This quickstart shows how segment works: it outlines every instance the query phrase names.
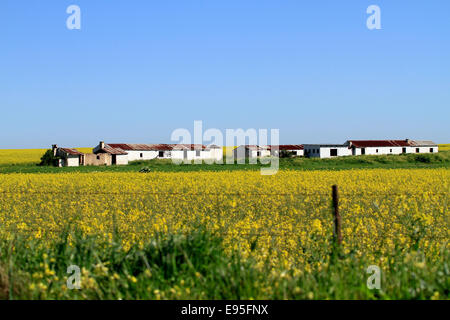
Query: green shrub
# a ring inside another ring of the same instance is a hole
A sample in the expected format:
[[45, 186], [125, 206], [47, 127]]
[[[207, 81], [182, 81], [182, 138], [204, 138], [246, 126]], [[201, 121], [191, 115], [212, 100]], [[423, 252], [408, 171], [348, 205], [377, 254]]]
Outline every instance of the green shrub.
[[53, 151], [49, 149], [50, 150], [47, 150], [41, 158], [40, 160], [39, 166], [57, 166], [60, 159], [60, 157], [54, 156]]

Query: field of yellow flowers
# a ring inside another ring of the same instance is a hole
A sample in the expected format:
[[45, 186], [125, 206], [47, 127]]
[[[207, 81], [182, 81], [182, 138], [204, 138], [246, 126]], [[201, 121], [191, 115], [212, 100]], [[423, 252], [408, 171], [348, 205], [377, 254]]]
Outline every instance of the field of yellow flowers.
[[[449, 236], [449, 215], [448, 211], [450, 171], [446, 169], [374, 169], [370, 170], [319, 171], [300, 172], [284, 170], [273, 176], [261, 176], [258, 171], [153, 173], [106, 173], [10, 174], [0, 175], [0, 239], [12, 240], [19, 237], [25, 241], [39, 241], [40, 245], [48, 246], [57, 241], [63, 232], [74, 229], [83, 235], [95, 236], [96, 241], [112, 242], [115, 236], [120, 236], [120, 245], [125, 251], [135, 247], [144, 248], [147, 241], [161, 235], [188, 234], [202, 228], [224, 240], [222, 246], [227, 254], [238, 252], [243, 259], [252, 259], [255, 268], [265, 269], [279, 276], [296, 278], [319, 272], [329, 267], [329, 252], [332, 247], [332, 216], [330, 208], [330, 194], [333, 183], [339, 186], [343, 233], [342, 256], [388, 268], [392, 262], [392, 257], [401, 254], [417, 267], [426, 262], [438, 265], [446, 261]], [[435, 288], [438, 295], [447, 292]]]
[[[0, 165], [20, 164], [39, 163], [42, 156], [45, 153], [46, 149], [0, 149]], [[81, 152], [89, 153], [92, 152], [92, 148], [76, 148]]]

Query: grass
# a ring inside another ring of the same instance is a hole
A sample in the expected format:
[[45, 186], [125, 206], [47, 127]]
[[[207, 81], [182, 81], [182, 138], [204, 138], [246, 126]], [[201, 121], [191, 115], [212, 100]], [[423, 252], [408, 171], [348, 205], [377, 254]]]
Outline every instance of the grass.
[[[440, 259], [433, 261], [425, 259], [419, 245], [415, 252], [405, 252], [400, 247], [389, 257], [390, 263], [382, 272], [382, 290], [371, 290], [367, 288], [367, 266], [372, 264], [367, 257], [357, 258], [351, 251], [348, 255], [333, 254], [331, 248], [323, 247], [312, 258], [311, 264], [318, 265], [317, 270], [305, 270], [299, 275], [294, 275], [288, 270], [269, 269], [268, 264], [257, 267], [251, 257], [245, 259], [236, 251], [226, 254], [220, 237], [205, 231], [200, 227], [196, 232], [186, 235], [161, 235], [149, 240], [141, 247], [135, 245], [126, 250], [119, 245], [120, 241], [102, 242], [93, 237], [83, 237], [77, 232], [65, 234], [50, 246], [41, 244], [38, 239], [33, 241], [17, 239], [0, 242], [0, 298], [8, 299], [424, 299], [449, 298], [450, 272], [448, 266], [448, 250], [443, 251]], [[81, 289], [67, 289], [67, 282], [69, 275], [66, 268], [73, 264], [80, 268]]]
[[[340, 170], [370, 168], [448, 168], [450, 165], [450, 151], [440, 151], [442, 152], [431, 154], [416, 154], [367, 156], [353, 156], [324, 159], [310, 158], [281, 158], [279, 164], [280, 169], [301, 170]], [[67, 172], [137, 172], [144, 168], [148, 171], [180, 172], [181, 171], [220, 171], [243, 170], [259, 170], [263, 165], [259, 163], [255, 165], [251, 164], [234, 165], [230, 164], [215, 164], [211, 165], [205, 164], [200, 164], [194, 165], [188, 164], [174, 165], [171, 160], [156, 160], [138, 161], [130, 162], [130, 164], [125, 166], [92, 166], [70, 167], [59, 168], [53, 167], [39, 167], [35, 163], [21, 164], [0, 164], [0, 173], [44, 173]]]

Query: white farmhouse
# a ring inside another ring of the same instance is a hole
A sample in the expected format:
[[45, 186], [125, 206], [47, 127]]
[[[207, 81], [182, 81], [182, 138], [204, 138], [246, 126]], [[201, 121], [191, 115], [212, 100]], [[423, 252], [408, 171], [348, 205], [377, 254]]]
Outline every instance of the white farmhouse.
[[431, 141], [418, 141], [407, 139], [404, 140], [349, 140], [345, 143], [352, 151], [352, 155], [385, 155], [394, 154], [419, 153], [427, 153], [438, 152], [438, 145]]
[[117, 143], [107, 143], [102, 142], [94, 149], [94, 153], [98, 153], [98, 150], [103, 150], [106, 152], [112, 153], [121, 152], [126, 154], [126, 162], [140, 160], [165, 159], [192, 160], [200, 159], [203, 160], [213, 160], [218, 161], [223, 159], [223, 148], [215, 145], [206, 146], [198, 144], [139, 144]]
[[351, 150], [344, 144], [304, 144], [304, 156], [312, 158], [326, 158], [342, 156], [347, 156], [351, 155]]

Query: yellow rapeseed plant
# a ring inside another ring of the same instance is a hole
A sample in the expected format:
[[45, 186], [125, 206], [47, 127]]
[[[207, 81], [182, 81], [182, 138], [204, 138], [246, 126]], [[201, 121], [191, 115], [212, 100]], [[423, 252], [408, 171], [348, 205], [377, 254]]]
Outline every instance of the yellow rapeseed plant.
[[[112, 240], [114, 233], [120, 233], [125, 249], [133, 243], [142, 244], [156, 233], [187, 233], [201, 226], [222, 236], [227, 250], [239, 250], [244, 256], [253, 255], [260, 264], [268, 262], [274, 266], [296, 270], [297, 266], [306, 266], [310, 253], [332, 240], [331, 186], [336, 183], [339, 187], [344, 251], [352, 250], [356, 255], [369, 252], [390, 253], [399, 242], [405, 249], [410, 248], [418, 236], [424, 241], [425, 253], [430, 256], [437, 255], [443, 243], [449, 239], [449, 217], [448, 210], [450, 169], [373, 169], [369, 170], [323, 171], [282, 171], [272, 176], [262, 176], [258, 171], [153, 173], [106, 173], [10, 174], [0, 175], [0, 236], [6, 239], [18, 235], [52, 241], [66, 228], [77, 228], [82, 232]], [[320, 264], [310, 267], [321, 268]], [[44, 272], [52, 273], [44, 267]]]

